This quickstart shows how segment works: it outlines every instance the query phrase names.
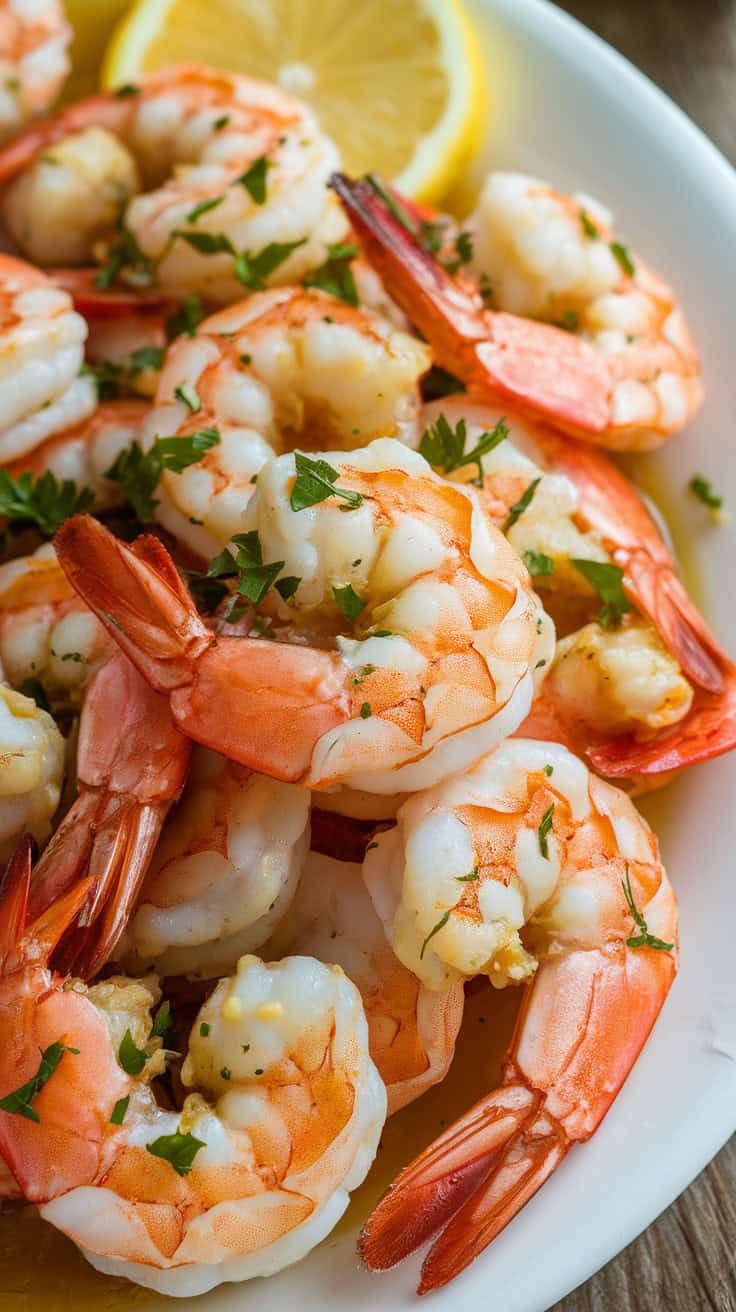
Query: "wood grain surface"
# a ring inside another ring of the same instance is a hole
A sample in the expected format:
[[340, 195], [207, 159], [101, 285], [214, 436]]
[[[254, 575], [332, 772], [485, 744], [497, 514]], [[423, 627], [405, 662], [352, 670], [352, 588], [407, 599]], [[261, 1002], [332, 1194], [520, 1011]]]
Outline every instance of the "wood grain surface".
[[[554, 1312], [717, 1312], [736, 1312], [736, 1136], [682, 1196], [640, 1237], [583, 1286], [556, 1305]], [[681, 106], [732, 161], [736, 164], [736, 0], [560, 0], [560, 5], [626, 55]]]

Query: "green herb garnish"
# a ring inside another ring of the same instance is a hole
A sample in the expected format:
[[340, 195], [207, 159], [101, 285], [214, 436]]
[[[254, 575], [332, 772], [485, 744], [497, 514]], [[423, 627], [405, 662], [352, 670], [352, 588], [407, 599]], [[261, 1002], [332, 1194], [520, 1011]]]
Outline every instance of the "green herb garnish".
[[167, 1161], [180, 1176], [185, 1176], [192, 1168], [194, 1158], [199, 1150], [206, 1145], [203, 1141], [198, 1139], [190, 1133], [183, 1134], [178, 1130], [174, 1133], [161, 1136], [145, 1146], [150, 1154]]
[[266, 179], [268, 170], [272, 164], [264, 154], [254, 161], [246, 171], [237, 180], [247, 191], [256, 204], [261, 205], [265, 203], [267, 192]]
[[711, 484], [706, 478], [700, 475], [694, 475], [688, 483], [688, 487], [692, 494], [700, 500], [708, 509], [716, 511], [721, 509], [723, 505], [723, 497], [713, 491]]
[[337, 587], [333, 586], [332, 590], [335, 601], [342, 614], [349, 619], [356, 619], [366, 606], [366, 601], [356, 593], [351, 585], [347, 584], [343, 587]]
[[541, 855], [549, 861], [548, 836], [552, 829], [555, 806], [553, 802], [545, 812], [538, 828], [538, 836], [539, 848]]
[[169, 341], [180, 335], [195, 336], [197, 328], [205, 317], [205, 311], [198, 296], [193, 294], [186, 297], [179, 308], [166, 321], [166, 333]]
[[640, 934], [626, 939], [627, 946], [634, 948], [647, 947], [657, 950], [672, 951], [675, 943], [668, 943], [649, 933], [646, 920], [636, 906], [631, 887], [629, 869], [627, 863], [625, 879], [621, 881], [625, 898], [634, 922], [640, 930]]
[[435, 424], [425, 430], [420, 443], [420, 452], [432, 467], [441, 469], [443, 473], [448, 474], [468, 465], [476, 465], [478, 470], [477, 477], [471, 480], [476, 486], [483, 487], [483, 477], [482, 457], [494, 450], [508, 436], [509, 431], [504, 419], [499, 420], [492, 431], [483, 432], [472, 449], [466, 453], [467, 428], [465, 420], [461, 418], [454, 429], [441, 413]]
[[476, 882], [480, 878], [478, 866], [475, 866], [471, 872], [463, 876], [455, 877], [456, 881], [461, 883], [468, 882]]
[[579, 217], [582, 229], [586, 237], [592, 240], [600, 238], [600, 233], [597, 226], [583, 208], [579, 212]]
[[158, 1008], [153, 1021], [151, 1032], [151, 1037], [164, 1037], [171, 1024], [171, 1010], [169, 1000], [164, 1000]]
[[363, 497], [357, 492], [335, 487], [339, 472], [323, 460], [315, 460], [296, 450], [295, 455], [296, 478], [290, 494], [290, 505], [292, 510], [297, 512], [323, 501], [332, 495], [342, 499], [352, 508], [356, 508], [362, 504]]
[[422, 944], [419, 956], [422, 961], [426, 949], [431, 939], [447, 924], [452, 910], [448, 909], [433, 927], [428, 934]]
[[194, 386], [184, 383], [176, 387], [174, 391], [175, 397], [184, 403], [192, 414], [197, 413], [202, 409], [202, 404], [201, 399]]
[[633, 277], [636, 271], [635, 266], [631, 258], [627, 247], [618, 241], [614, 241], [610, 243], [610, 249], [622, 270], [628, 276]]
[[545, 552], [538, 552], [530, 549], [523, 552], [523, 560], [529, 572], [532, 577], [546, 577], [554, 574], [554, 561]]
[[359, 249], [356, 245], [348, 243], [340, 243], [327, 246], [327, 259], [317, 270], [304, 279], [304, 287], [315, 287], [342, 300], [352, 306], [358, 306], [359, 297], [351, 268], [351, 261], [359, 255]]
[[76, 514], [88, 511], [94, 501], [94, 492], [88, 488], [78, 489], [76, 484], [70, 480], [59, 482], [51, 471], [47, 470], [36, 480], [29, 471], [25, 471], [14, 479], [6, 469], [0, 469], [0, 516], [11, 522], [31, 524], [38, 528], [44, 536], [51, 537], [65, 520]]
[[623, 588], [624, 571], [616, 565], [584, 559], [571, 559], [571, 563], [593, 587], [604, 604], [598, 616], [598, 621], [604, 629], [616, 627], [624, 614], [632, 609]]
[[120, 452], [105, 476], [120, 485], [139, 519], [144, 523], [152, 521], [158, 503], [153, 494], [165, 470], [177, 473], [200, 461], [206, 452], [221, 441], [219, 433], [215, 428], [205, 428], [183, 436], [156, 438], [151, 448], [145, 453], [137, 442]]
[[113, 1108], [110, 1118], [110, 1123], [116, 1125], [122, 1125], [129, 1106], [130, 1094], [117, 1100]]
[[254, 255], [251, 251], [240, 252], [236, 257], [235, 274], [241, 283], [252, 290], [263, 290], [266, 286], [266, 280], [291, 254], [296, 249], [306, 243], [306, 238], [290, 242], [283, 243], [273, 242]]
[[222, 195], [200, 202], [187, 214], [186, 219], [187, 223], [195, 224], [202, 215], [218, 207], [224, 201], [224, 196]]
[[118, 1061], [123, 1070], [129, 1075], [140, 1075], [148, 1059], [148, 1053], [144, 1050], [138, 1048], [133, 1039], [130, 1029], [128, 1027], [118, 1048]]
[[520, 498], [511, 507], [509, 511], [502, 530], [507, 533], [516, 523], [521, 516], [531, 503], [537, 488], [541, 480], [541, 476], [539, 476], [531, 481]]
[[54, 1073], [65, 1053], [78, 1054], [80, 1050], [57, 1040], [42, 1051], [39, 1066], [34, 1076], [19, 1088], [0, 1098], [0, 1110], [10, 1114], [16, 1114], [36, 1123], [40, 1123], [40, 1116], [32, 1105], [41, 1090]]

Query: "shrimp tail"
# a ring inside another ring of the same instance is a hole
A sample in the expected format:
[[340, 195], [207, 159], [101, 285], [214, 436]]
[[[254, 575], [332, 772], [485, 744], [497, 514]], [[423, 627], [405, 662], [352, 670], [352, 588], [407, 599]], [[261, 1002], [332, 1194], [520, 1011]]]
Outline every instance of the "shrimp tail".
[[587, 755], [596, 771], [612, 778], [641, 776], [646, 778], [680, 770], [714, 758], [736, 748], [736, 668], [728, 666], [724, 691], [720, 695], [697, 694], [694, 704], [687, 716], [669, 732], [661, 732], [653, 739], [644, 742], [638, 741], [631, 735], [604, 741], [589, 748]]
[[[366, 1223], [360, 1249], [369, 1267], [386, 1267], [413, 1251], [446, 1221], [447, 1225], [425, 1258], [418, 1293], [426, 1293], [452, 1280], [491, 1242], [552, 1173], [575, 1143], [587, 1140], [599, 1126], [644, 1045], [675, 975], [674, 951], [636, 950], [619, 941], [603, 949], [574, 951], [546, 960], [527, 991], [506, 1061], [504, 1086], [480, 1102], [402, 1173]], [[676, 941], [676, 903], [669, 885], [660, 887], [662, 923]]]
[[120, 542], [98, 521], [89, 516], [74, 516], [62, 525], [55, 537], [57, 556], [72, 586], [95, 613], [152, 687], [161, 692], [168, 692], [190, 681], [193, 662], [215, 641], [200, 618], [172, 560], [160, 542], [150, 534], [139, 537], [133, 549]]
[[30, 904], [33, 840], [25, 834], [19, 841], [8, 863], [0, 884], [0, 957], [3, 973], [11, 969], [15, 961], [24, 957], [23, 944], [30, 934], [32, 938], [34, 959], [48, 962], [52, 953], [77, 920], [88, 901], [94, 884], [93, 877], [81, 880], [38, 916], [33, 915]]
[[384, 280], [391, 295], [430, 342], [437, 362], [472, 387], [521, 406], [580, 436], [602, 434], [607, 427], [610, 408], [611, 378], [604, 362], [585, 341], [554, 326], [505, 313], [486, 310], [481, 297], [469, 281], [450, 275], [420, 242], [385, 188], [379, 190], [369, 180], [353, 181], [336, 172], [330, 182], [344, 206], [368, 258]]
[[175, 721], [186, 735], [239, 763], [288, 782], [298, 781], [308, 770], [318, 738], [350, 717], [350, 695], [345, 691], [346, 667], [335, 653], [242, 637], [216, 637], [205, 627], [168, 553], [156, 537], [143, 536], [130, 548], [112, 536], [98, 521], [84, 515], [67, 520], [55, 537], [58, 558], [71, 583], [155, 690], [168, 693]]
[[632, 554], [627, 564], [625, 583], [627, 592], [638, 607], [651, 621], [689, 679], [707, 692], [720, 694], [725, 688], [724, 667], [727, 663], [727, 657], [671, 567], [662, 567], [645, 552]]
[[167, 699], [153, 691], [121, 652], [117, 652], [94, 676], [88, 687], [82, 714], [78, 755], [79, 796], [46, 848], [34, 872], [30, 911], [37, 916], [84, 877], [92, 877], [94, 889], [75, 933], [67, 936], [54, 964], [68, 974], [73, 966], [79, 976], [92, 977], [110, 956], [125, 925], [145, 875], [168, 810], [179, 797], [187, 775], [192, 745], [175, 725]]

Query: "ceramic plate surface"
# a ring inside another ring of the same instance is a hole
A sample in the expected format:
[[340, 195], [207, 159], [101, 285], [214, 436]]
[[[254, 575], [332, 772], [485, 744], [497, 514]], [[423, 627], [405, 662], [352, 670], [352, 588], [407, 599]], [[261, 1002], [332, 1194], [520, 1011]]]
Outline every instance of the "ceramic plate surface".
[[[676, 285], [704, 359], [707, 402], [695, 425], [638, 468], [643, 484], [667, 512], [690, 583], [723, 642], [736, 653], [736, 457], [734, 407], [733, 328], [736, 286], [736, 177], [719, 153], [677, 109], [632, 67], [570, 18], [540, 0], [476, 0], [469, 6], [483, 42], [491, 100], [489, 146], [473, 172], [479, 179], [489, 164], [532, 171], [565, 189], [589, 191], [613, 209], [622, 238]], [[431, 1297], [431, 1312], [474, 1312], [497, 1306], [508, 1312], [542, 1312], [609, 1260], [679, 1194], [736, 1128], [736, 991], [734, 987], [736, 904], [736, 755], [698, 768], [644, 808], [661, 837], [664, 858], [681, 903], [682, 968], [652, 1038], [607, 1119], [589, 1145], [578, 1148], [484, 1255], [451, 1286]], [[224, 1287], [190, 1304], [200, 1312], [224, 1312], [251, 1307], [261, 1312], [396, 1312], [419, 1308], [414, 1291], [419, 1262], [410, 1262], [379, 1278], [361, 1269], [355, 1254], [355, 1234], [371, 1200], [364, 1194], [345, 1224], [302, 1263], [267, 1281]], [[74, 1277], [79, 1307], [126, 1307], [149, 1312], [176, 1305], [147, 1293], [100, 1281], [79, 1262]], [[732, 510], [732, 523], [717, 528], [684, 488], [695, 471], [709, 476]], [[392, 1154], [415, 1151], [410, 1127], [425, 1122], [420, 1103], [394, 1135]], [[46, 1294], [45, 1312], [70, 1306], [65, 1297]], [[479, 1055], [491, 1027], [487, 1024], [472, 1031]], [[456, 1060], [477, 1065], [467, 1042]], [[723, 1294], [735, 1276], [723, 1272]]]

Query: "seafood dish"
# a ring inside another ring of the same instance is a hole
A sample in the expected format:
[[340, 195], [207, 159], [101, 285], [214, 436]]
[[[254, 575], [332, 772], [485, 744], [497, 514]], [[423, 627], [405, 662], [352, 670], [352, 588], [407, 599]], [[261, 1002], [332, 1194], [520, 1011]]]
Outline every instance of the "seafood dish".
[[[400, 1168], [387, 1192], [361, 1220], [360, 1258], [372, 1272], [388, 1269], [425, 1246], [418, 1294], [445, 1286], [481, 1255], [569, 1154], [572, 1165], [613, 1105], [656, 1023], [679, 968], [678, 902], [638, 798], [736, 747], [736, 667], [688, 592], [663, 521], [619, 458], [682, 441], [705, 396], [701, 359], [678, 292], [623, 235], [603, 203], [521, 172], [490, 170], [464, 219], [412, 197], [375, 173], [352, 177], [312, 108], [281, 86], [217, 68], [178, 63], [58, 109], [53, 104], [68, 72], [69, 28], [59, 0], [0, 3], [0, 214], [0, 860], [0, 1189], [6, 1226], [27, 1202], [100, 1272], [179, 1298], [282, 1271], [330, 1235], [374, 1164], [387, 1120], [447, 1079], [469, 999], [482, 992], [490, 1025], [503, 990], [521, 999], [499, 1080]], [[721, 498], [699, 475], [690, 490], [715, 523]]]

